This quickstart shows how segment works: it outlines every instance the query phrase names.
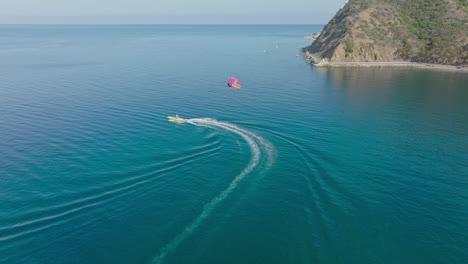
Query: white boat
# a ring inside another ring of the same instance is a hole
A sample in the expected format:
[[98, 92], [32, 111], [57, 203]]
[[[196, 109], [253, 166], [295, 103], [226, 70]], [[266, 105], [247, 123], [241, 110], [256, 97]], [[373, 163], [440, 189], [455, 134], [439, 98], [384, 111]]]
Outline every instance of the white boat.
[[170, 116], [166, 117], [168, 118], [168, 121], [176, 123], [181, 123], [185, 122], [185, 119], [184, 119], [180, 117], [178, 117], [180, 116], [176, 114], [175, 116]]

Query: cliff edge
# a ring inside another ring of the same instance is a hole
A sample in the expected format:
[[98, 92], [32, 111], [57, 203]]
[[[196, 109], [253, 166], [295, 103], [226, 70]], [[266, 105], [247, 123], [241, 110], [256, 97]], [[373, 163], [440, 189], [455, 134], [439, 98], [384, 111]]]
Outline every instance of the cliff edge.
[[399, 62], [403, 61], [464, 66], [468, 61], [468, 0], [350, 0], [347, 4], [341, 9], [337, 13], [325, 27], [318, 38], [309, 46], [303, 49], [309, 59], [315, 63], [368, 62]]

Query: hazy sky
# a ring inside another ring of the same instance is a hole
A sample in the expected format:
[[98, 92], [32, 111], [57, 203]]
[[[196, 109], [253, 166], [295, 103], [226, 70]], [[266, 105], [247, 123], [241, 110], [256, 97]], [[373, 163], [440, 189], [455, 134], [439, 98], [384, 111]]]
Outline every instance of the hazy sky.
[[184, 24], [197, 23], [239, 24], [246, 23], [298, 23], [311, 24], [316, 23], [321, 24], [326, 23], [348, 0], [229, 0], [99, 0], [0, 0], [0, 23], [180, 23]]

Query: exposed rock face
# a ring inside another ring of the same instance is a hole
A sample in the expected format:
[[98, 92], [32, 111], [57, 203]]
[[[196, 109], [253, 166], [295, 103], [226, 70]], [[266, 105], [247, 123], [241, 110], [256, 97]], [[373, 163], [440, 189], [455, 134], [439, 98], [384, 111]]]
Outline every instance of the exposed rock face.
[[468, 63], [468, 0], [351, 0], [340, 10], [326, 26], [318, 38], [310, 46], [303, 48], [305, 52], [311, 53], [330, 62], [378, 62], [405, 61], [426, 62], [442, 64], [461, 65]]

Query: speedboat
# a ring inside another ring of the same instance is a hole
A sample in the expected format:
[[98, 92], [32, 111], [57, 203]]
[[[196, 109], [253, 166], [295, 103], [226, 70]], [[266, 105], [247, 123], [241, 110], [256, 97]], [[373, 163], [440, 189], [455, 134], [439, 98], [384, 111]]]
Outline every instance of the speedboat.
[[177, 115], [173, 116], [168, 116], [168, 121], [176, 123], [181, 123], [185, 122], [185, 119], [182, 118]]

